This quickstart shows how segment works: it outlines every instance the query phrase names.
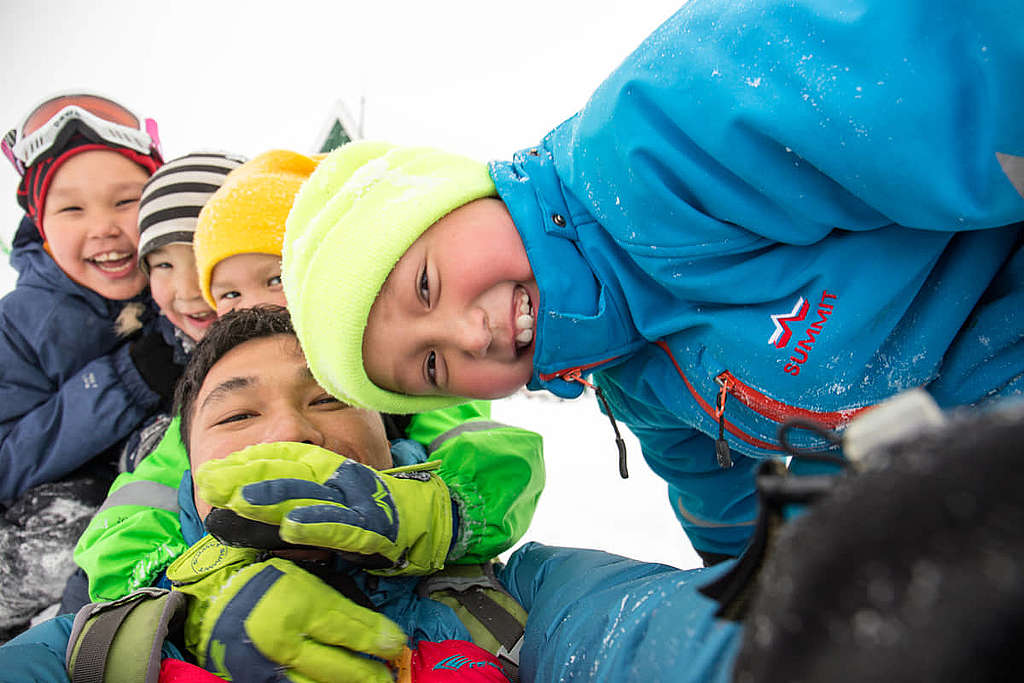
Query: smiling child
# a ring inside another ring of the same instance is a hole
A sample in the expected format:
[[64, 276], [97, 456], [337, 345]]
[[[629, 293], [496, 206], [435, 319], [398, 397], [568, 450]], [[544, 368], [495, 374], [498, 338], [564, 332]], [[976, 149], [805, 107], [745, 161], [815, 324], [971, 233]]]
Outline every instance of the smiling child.
[[[394, 412], [435, 408], [472, 397], [505, 395], [523, 385], [573, 399], [593, 380], [604, 409], [638, 436], [650, 467], [666, 481], [669, 503], [695, 547], [709, 563], [742, 552], [756, 521], [755, 473], [763, 459], [786, 456], [779, 426], [795, 417], [840, 430], [851, 418], [908, 387], [924, 386], [942, 406], [976, 404], [1024, 392], [1024, 262], [1020, 223], [1024, 218], [1024, 100], [1011, 77], [1024, 69], [1020, 8], [1007, 15], [988, 4], [937, 8], [934, 3], [690, 0], [639, 46], [598, 88], [579, 112], [551, 130], [541, 141], [489, 166], [434, 149], [358, 142], [331, 153], [302, 189], [289, 216], [282, 266], [285, 291], [308, 362], [321, 385], [347, 402]], [[791, 443], [819, 451], [834, 447], [818, 433], [800, 430]]]
[[114, 447], [162, 405], [169, 405], [180, 366], [176, 366], [162, 326], [149, 309], [151, 302], [143, 293], [147, 280], [137, 265], [137, 209], [143, 185], [162, 162], [154, 122], [141, 119], [117, 103], [93, 94], [58, 96], [39, 105], [4, 139], [3, 148], [21, 176], [16, 197], [26, 213], [14, 238], [11, 263], [20, 274], [14, 290], [0, 301], [0, 488], [0, 499], [5, 509], [0, 548], [0, 630], [12, 628], [55, 599], [72, 569], [71, 548], [113, 477]]

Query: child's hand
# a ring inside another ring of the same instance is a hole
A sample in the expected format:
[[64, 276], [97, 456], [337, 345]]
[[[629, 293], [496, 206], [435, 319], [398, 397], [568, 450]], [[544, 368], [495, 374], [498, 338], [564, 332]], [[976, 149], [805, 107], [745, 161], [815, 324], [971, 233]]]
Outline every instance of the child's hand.
[[371, 655], [386, 661], [400, 656], [408, 638], [394, 622], [374, 611], [356, 604], [312, 574], [279, 557], [258, 562], [259, 551], [228, 548], [207, 535], [167, 568], [167, 575], [177, 591], [187, 594], [189, 603], [185, 627], [186, 646], [206, 669], [239, 681], [262, 680], [317, 681], [393, 681], [387, 665], [363, 655]]
[[418, 472], [418, 478], [401, 478], [382, 473], [314, 445], [294, 443], [271, 443], [252, 446], [223, 459], [207, 462], [195, 473], [200, 497], [215, 507], [230, 509], [245, 518], [280, 526], [280, 539], [294, 544], [334, 549], [349, 561], [385, 574], [425, 574], [443, 567], [452, 541], [452, 504], [447, 487], [437, 476]]

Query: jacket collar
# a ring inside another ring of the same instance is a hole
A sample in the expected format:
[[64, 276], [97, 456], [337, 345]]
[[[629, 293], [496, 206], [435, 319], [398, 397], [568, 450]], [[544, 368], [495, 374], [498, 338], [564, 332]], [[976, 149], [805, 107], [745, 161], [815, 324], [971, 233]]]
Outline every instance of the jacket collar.
[[534, 358], [534, 374], [528, 388], [549, 390], [559, 396], [570, 398], [581, 395], [583, 384], [563, 381], [559, 376], [574, 368], [584, 367], [588, 370], [609, 365], [645, 343], [631, 323], [619, 289], [607, 270], [595, 269], [588, 257], [587, 242], [604, 236], [595, 220], [578, 200], [560, 183], [550, 151], [543, 146], [519, 151], [510, 162], [491, 162], [490, 171], [500, 196], [508, 208], [521, 237], [541, 294], [537, 314], [537, 331]]

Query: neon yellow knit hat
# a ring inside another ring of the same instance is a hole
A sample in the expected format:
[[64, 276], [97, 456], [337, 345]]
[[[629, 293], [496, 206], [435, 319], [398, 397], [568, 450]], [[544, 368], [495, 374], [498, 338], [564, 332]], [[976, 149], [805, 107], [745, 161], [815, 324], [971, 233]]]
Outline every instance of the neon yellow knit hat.
[[216, 264], [231, 256], [246, 253], [281, 254], [286, 219], [299, 188], [316, 168], [319, 159], [284, 150], [273, 150], [255, 157], [230, 173], [223, 184], [207, 201], [198, 217], [193, 243], [202, 295], [211, 307], [217, 308], [210, 289], [211, 274]]
[[353, 142], [329, 154], [299, 192], [289, 215], [283, 250], [283, 284], [294, 326], [312, 373], [322, 387], [346, 403], [391, 413], [423, 412], [468, 401], [464, 398], [437, 396], [409, 396], [388, 391], [375, 385], [365, 373], [362, 351], [363, 334], [372, 305], [391, 270], [412, 243], [435, 222], [453, 210], [475, 199], [498, 196], [485, 164], [430, 148], [400, 147], [378, 142]]

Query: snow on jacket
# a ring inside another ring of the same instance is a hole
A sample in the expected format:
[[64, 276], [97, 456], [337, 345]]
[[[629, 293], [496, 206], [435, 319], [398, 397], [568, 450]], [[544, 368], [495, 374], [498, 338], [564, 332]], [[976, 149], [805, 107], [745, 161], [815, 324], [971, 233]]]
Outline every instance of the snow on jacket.
[[664, 565], [642, 562], [596, 550], [555, 547], [529, 542], [511, 554], [508, 564], [497, 573], [498, 578], [529, 613], [520, 659], [520, 675], [522, 681], [671, 681], [681, 683], [721, 683], [729, 680], [742, 635], [742, 625], [713, 617], [719, 605], [697, 591], [732, 566], [731, 561], [709, 569], [682, 570]]
[[[993, 2], [888, 2], [692, 0], [649, 37], [597, 90], [584, 109], [549, 133], [540, 145], [491, 166], [491, 173], [523, 239], [540, 291], [532, 388], [575, 397], [583, 388], [558, 377], [573, 367], [593, 372], [615, 415], [639, 437], [651, 467], [668, 482], [674, 510], [698, 550], [738, 554], [756, 518], [752, 474], [758, 458], [780, 455], [776, 429], [787, 416], [805, 416], [839, 427], [854, 413], [908, 387], [926, 385], [943, 406], [1022, 391], [1024, 270], [1017, 226], [1024, 212], [1024, 92], [1017, 81], [1024, 70], [1024, 5]], [[720, 468], [713, 444], [720, 431], [731, 448], [732, 469]], [[798, 434], [797, 445], [824, 446], [807, 434]], [[724, 397], [724, 421], [714, 410]]]
[[[442, 461], [438, 474], [448, 486], [459, 508], [460, 527], [453, 554], [454, 563], [479, 563], [491, 559], [516, 543], [527, 530], [544, 484], [542, 440], [538, 433], [490, 421], [490, 403], [480, 401], [413, 416], [405, 432], [420, 445], [403, 449], [405, 455], [396, 451], [398, 440], [391, 445], [396, 465], [409, 464], [425, 456]], [[111, 488], [110, 494], [79, 540], [75, 550], [75, 560], [88, 574], [90, 597], [94, 600], [112, 600], [160, 581], [165, 568], [190, 545], [182, 533], [178, 495], [179, 482], [189, 464], [175, 419], [154, 451], [142, 460], [134, 472], [121, 474]], [[402, 457], [415, 460], [399, 462]]]
[[[115, 334], [115, 321], [125, 303], [109, 300], [69, 279], [44, 250], [35, 225], [25, 216], [15, 237], [10, 263], [19, 273], [16, 288], [0, 300], [0, 427], [0, 501], [11, 501], [33, 486], [60, 479], [130, 434], [156, 407], [160, 397], [148, 387], [130, 359], [128, 345]], [[135, 300], [148, 303], [148, 297]]]

